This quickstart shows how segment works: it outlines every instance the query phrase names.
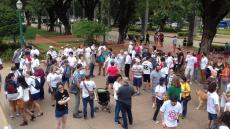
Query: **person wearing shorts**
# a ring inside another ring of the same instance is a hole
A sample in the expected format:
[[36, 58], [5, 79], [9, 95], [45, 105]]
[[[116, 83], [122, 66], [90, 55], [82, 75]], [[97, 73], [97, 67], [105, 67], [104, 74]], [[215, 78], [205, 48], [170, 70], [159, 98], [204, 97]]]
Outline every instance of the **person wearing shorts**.
[[57, 89], [58, 89], [55, 96], [56, 104], [55, 112], [55, 116], [57, 120], [57, 125], [56, 129], [65, 129], [67, 119], [68, 109], [68, 102], [70, 99], [68, 92], [65, 88], [64, 90], [64, 85], [60, 82], [58, 83], [57, 84]]
[[142, 81], [143, 67], [140, 63], [140, 59], [136, 58], [135, 61], [135, 63], [132, 68], [133, 80], [133, 85], [136, 86], [137, 94], [138, 95], [140, 95], [140, 88], [142, 85]]
[[151, 71], [153, 67], [151, 62], [148, 60], [151, 58], [147, 57], [146, 56], [146, 60], [142, 63], [143, 69], [143, 78], [144, 86], [143, 90], [146, 90], [147, 84], [148, 86], [149, 91], [151, 86], [150, 83], [150, 77]]
[[[116, 65], [115, 67], [115, 62], [113, 61], [109, 64], [112, 65], [108, 67], [107, 72], [108, 75], [107, 80], [106, 79], [108, 85], [106, 85], [112, 87], [113, 84], [116, 80], [119, 74], [119, 69], [118, 69]], [[107, 86], [106, 88], [108, 88]]]

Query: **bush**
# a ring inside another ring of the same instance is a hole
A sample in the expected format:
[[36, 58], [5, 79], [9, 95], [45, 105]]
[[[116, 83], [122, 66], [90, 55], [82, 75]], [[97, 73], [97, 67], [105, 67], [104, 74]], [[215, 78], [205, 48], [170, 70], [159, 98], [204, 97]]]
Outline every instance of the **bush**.
[[210, 49], [210, 51], [220, 52], [224, 52], [225, 48], [224, 46], [216, 45], [212, 45]]
[[178, 32], [178, 36], [183, 37], [184, 37], [188, 36], [188, 32]]

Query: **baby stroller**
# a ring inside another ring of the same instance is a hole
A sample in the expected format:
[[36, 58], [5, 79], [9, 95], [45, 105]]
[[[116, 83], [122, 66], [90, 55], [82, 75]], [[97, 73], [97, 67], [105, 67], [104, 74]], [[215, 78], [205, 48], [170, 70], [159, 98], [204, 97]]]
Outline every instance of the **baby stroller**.
[[110, 113], [111, 113], [111, 108], [109, 104], [110, 102], [110, 95], [109, 91], [103, 88], [97, 88], [96, 93], [97, 91], [98, 100], [98, 104], [101, 106], [98, 108], [102, 110], [100, 111], [104, 111], [104, 110]]

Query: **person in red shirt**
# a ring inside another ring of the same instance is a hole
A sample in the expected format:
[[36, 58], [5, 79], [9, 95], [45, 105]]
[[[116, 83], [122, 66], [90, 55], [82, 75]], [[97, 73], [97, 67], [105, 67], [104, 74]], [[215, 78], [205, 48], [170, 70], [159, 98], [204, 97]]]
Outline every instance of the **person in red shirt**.
[[199, 50], [196, 54], [194, 52], [194, 55], [197, 59], [197, 61], [194, 65], [194, 81], [198, 81], [199, 69], [200, 64], [201, 60], [201, 55]]
[[41, 81], [40, 82], [41, 87], [40, 91], [39, 95], [40, 93], [40, 100], [43, 100], [44, 98], [44, 89], [45, 77], [45, 73], [43, 69], [39, 66], [40, 67], [35, 67], [34, 76], [40, 78]]
[[109, 86], [113, 85], [113, 84], [116, 80], [119, 74], [119, 69], [118, 69], [116, 65], [115, 67], [115, 62], [112, 61], [111, 63], [111, 67], [110, 65], [107, 70], [108, 80], [107, 79]]

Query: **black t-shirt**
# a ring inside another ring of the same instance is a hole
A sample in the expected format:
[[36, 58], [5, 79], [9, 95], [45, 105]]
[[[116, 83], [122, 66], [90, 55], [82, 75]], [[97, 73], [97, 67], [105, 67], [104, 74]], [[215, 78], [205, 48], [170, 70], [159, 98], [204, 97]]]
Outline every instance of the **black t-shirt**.
[[66, 91], [68, 90], [64, 90], [64, 92], [62, 93], [58, 91], [55, 96], [56, 102], [56, 110], [63, 111], [64, 110], [68, 110], [68, 103], [66, 103], [63, 105], [58, 104], [58, 101], [62, 100], [66, 100], [69, 96], [68, 92]]
[[[183, 64], [184, 62], [184, 56], [183, 52], [179, 52], [178, 55], [178, 62], [179, 64]], [[180, 62], [181, 60], [182, 58], [182, 62]]]

